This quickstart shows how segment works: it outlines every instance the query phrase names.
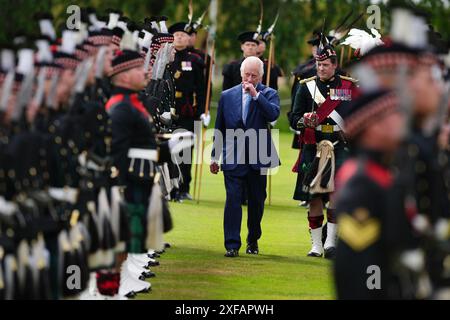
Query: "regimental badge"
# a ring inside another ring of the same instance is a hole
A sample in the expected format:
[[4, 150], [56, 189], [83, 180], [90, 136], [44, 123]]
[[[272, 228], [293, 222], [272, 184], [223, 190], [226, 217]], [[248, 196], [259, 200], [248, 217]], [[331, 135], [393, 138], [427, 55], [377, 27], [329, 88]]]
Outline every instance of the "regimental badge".
[[351, 101], [352, 99], [352, 90], [350, 89], [330, 89], [330, 99], [332, 100], [347, 101]]
[[182, 71], [192, 71], [192, 62], [190, 61], [182, 61], [181, 65], [182, 67]]
[[179, 79], [181, 75], [181, 71], [177, 70], [175, 74], [174, 73], [174, 78], [177, 79]]

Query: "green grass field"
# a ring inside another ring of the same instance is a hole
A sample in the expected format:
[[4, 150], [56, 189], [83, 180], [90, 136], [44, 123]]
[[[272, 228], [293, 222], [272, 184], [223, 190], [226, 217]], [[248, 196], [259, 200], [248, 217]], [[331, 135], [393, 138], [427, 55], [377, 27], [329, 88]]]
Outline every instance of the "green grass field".
[[158, 275], [151, 280], [153, 290], [149, 294], [139, 295], [138, 299], [187, 299], [200, 300], [235, 299], [334, 299], [334, 292], [330, 262], [325, 259], [309, 258], [305, 256], [310, 248], [310, 242], [305, 209], [297, 206], [299, 202], [291, 200], [297, 176], [290, 171], [297, 157], [297, 151], [291, 148], [292, 134], [287, 131], [286, 113], [284, 109], [276, 128], [280, 128], [280, 154], [282, 165], [277, 174], [272, 177], [272, 203], [269, 207], [267, 200], [262, 225], [263, 235], [259, 242], [260, 254], [256, 256], [245, 255], [246, 219], [246, 206], [244, 209], [241, 234], [244, 244], [239, 257], [232, 259], [224, 257], [223, 232], [223, 212], [225, 197], [225, 191], [222, 172], [215, 176], [209, 173], [209, 155], [205, 154], [206, 163], [203, 169], [203, 176], [200, 205], [195, 201], [186, 201], [182, 203], [170, 203], [175, 228], [165, 236], [165, 241], [172, 245], [160, 259], [161, 265], [152, 269]]

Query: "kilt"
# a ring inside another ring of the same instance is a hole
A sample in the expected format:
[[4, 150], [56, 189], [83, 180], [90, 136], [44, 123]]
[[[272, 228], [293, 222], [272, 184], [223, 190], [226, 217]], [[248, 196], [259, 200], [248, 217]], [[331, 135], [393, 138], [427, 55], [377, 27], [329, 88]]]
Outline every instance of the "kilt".
[[125, 198], [127, 202], [127, 213], [129, 229], [129, 238], [126, 242], [127, 252], [130, 253], [142, 254], [147, 252], [147, 248], [145, 248], [145, 241], [147, 234], [147, 213], [153, 182], [154, 181], [145, 181], [143, 180], [139, 182], [135, 181], [133, 183], [127, 184], [125, 191]]
[[[312, 163], [315, 158], [317, 149], [316, 144], [308, 144], [310, 145], [303, 144], [302, 151], [300, 161], [298, 168], [297, 180], [293, 198], [294, 200], [303, 201], [309, 201], [315, 198], [321, 198], [325, 202], [329, 201], [329, 194], [315, 194], [313, 195], [303, 190], [303, 181], [308, 170]], [[323, 140], [330, 140], [331, 142], [340, 141], [334, 146], [335, 160], [335, 172], [337, 172], [349, 155], [348, 149], [343, 141], [339, 139], [337, 134], [330, 134], [318, 133], [316, 132], [317, 143]]]

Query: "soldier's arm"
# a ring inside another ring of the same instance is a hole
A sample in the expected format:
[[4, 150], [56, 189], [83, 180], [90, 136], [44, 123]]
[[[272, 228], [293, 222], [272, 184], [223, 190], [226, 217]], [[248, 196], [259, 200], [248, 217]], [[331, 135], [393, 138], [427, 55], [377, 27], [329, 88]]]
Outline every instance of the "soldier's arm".
[[122, 171], [126, 170], [127, 162], [127, 153], [130, 146], [133, 127], [133, 111], [128, 104], [120, 104], [115, 106], [110, 115], [111, 120], [112, 122], [111, 126], [112, 136], [112, 155], [114, 163], [118, 169]]
[[195, 91], [197, 98], [197, 111], [196, 118], [199, 118], [201, 114], [205, 113], [205, 103], [206, 95], [205, 97], [206, 92], [205, 83], [204, 70], [205, 66], [200, 58], [196, 61], [195, 76]]
[[297, 129], [297, 124], [298, 122], [303, 116], [307, 112], [307, 98], [308, 90], [306, 84], [301, 84], [303, 85], [299, 85], [294, 99], [293, 108], [291, 115], [290, 124], [293, 129]]

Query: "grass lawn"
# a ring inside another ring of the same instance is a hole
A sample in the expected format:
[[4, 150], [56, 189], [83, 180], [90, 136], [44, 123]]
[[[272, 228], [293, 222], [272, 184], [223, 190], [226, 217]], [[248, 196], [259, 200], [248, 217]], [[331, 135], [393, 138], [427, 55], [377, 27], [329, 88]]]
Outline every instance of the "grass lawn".
[[138, 299], [191, 299], [195, 300], [230, 299], [334, 299], [334, 291], [329, 260], [324, 259], [308, 258], [306, 254], [310, 248], [310, 242], [305, 209], [297, 206], [298, 202], [291, 199], [297, 176], [290, 170], [297, 157], [297, 151], [291, 148], [292, 134], [287, 131], [286, 110], [283, 110], [276, 128], [280, 128], [280, 154], [282, 165], [277, 174], [272, 177], [272, 205], [266, 204], [262, 225], [263, 235], [259, 242], [260, 254], [256, 256], [245, 255], [246, 221], [246, 207], [244, 207], [241, 235], [244, 245], [238, 258], [230, 259], [223, 256], [225, 251], [223, 243], [223, 214], [225, 191], [222, 172], [217, 175], [209, 174], [209, 155], [205, 154], [206, 163], [203, 169], [203, 176], [200, 205], [195, 201], [186, 201], [182, 203], [170, 203], [175, 228], [164, 237], [173, 246], [160, 257], [161, 266], [151, 269], [158, 275], [151, 280], [153, 290], [149, 294], [138, 295]]

